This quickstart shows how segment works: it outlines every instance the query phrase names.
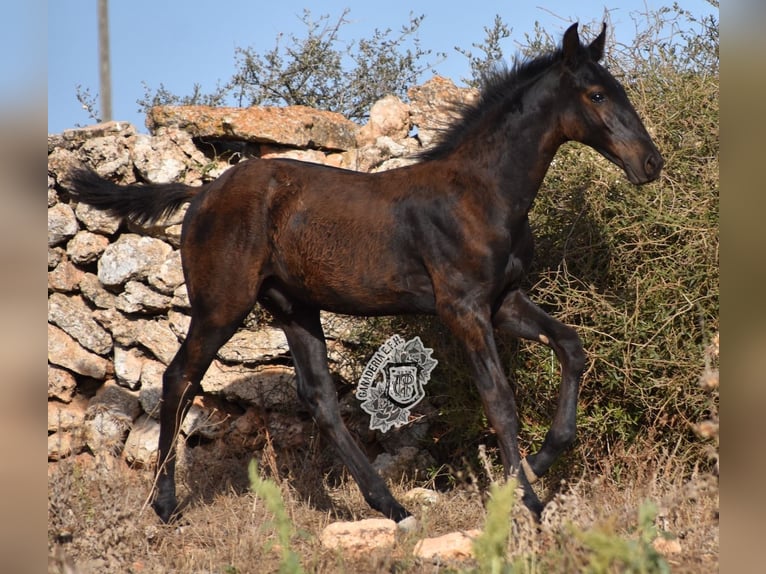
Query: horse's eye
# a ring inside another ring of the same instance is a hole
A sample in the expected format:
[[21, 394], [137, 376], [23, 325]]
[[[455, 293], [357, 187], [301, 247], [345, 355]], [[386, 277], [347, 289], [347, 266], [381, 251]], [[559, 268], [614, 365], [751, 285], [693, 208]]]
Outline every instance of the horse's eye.
[[603, 93], [599, 92], [594, 92], [590, 97], [591, 101], [597, 104], [603, 103], [606, 101], [606, 97]]

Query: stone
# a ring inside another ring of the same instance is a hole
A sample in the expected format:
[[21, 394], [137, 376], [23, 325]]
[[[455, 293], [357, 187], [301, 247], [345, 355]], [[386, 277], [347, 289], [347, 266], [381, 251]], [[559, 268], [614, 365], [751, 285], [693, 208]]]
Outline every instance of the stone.
[[375, 141], [375, 145], [383, 154], [389, 158], [394, 158], [401, 157], [412, 152], [404, 143], [400, 143], [387, 136], [380, 136]]
[[74, 212], [68, 204], [58, 203], [48, 209], [48, 246], [51, 247], [62, 243], [75, 235], [79, 229], [79, 226]]
[[181, 431], [187, 436], [197, 435], [209, 440], [219, 438], [224, 435], [231, 423], [232, 415], [221, 400], [210, 396], [196, 396], [181, 425]]
[[54, 365], [62, 367], [79, 374], [101, 380], [105, 378], [111, 366], [107, 360], [85, 349], [64, 331], [49, 323], [48, 328], [48, 361]]
[[104, 329], [93, 319], [91, 310], [80, 296], [68, 296], [58, 293], [52, 293], [48, 300], [48, 320], [62, 329], [84, 347], [89, 350], [101, 355], [111, 352], [112, 346], [112, 339], [108, 332]]
[[219, 350], [217, 355], [222, 360], [230, 362], [261, 362], [285, 355], [290, 351], [285, 334], [281, 329], [273, 327], [265, 327], [256, 331], [240, 330], [224, 345]]
[[165, 240], [176, 249], [180, 248], [181, 243], [182, 227], [181, 223], [175, 225], [171, 225], [165, 228]]
[[681, 553], [682, 549], [681, 544], [677, 538], [667, 538], [660, 536], [653, 540], [652, 545], [656, 551], [664, 556]]
[[97, 307], [103, 309], [110, 309], [115, 307], [115, 295], [104, 289], [97, 276], [91, 273], [84, 273], [79, 282], [79, 289], [85, 299]]
[[65, 256], [65, 252], [63, 248], [59, 247], [48, 247], [48, 269], [49, 271], [56, 268], [61, 262]]
[[87, 264], [97, 260], [109, 244], [108, 238], [102, 235], [86, 230], [81, 230], [68, 242], [66, 252], [70, 260], [77, 264]]
[[160, 404], [162, 395], [162, 381], [166, 366], [161, 363], [150, 359], [146, 359], [142, 366], [140, 381], [140, 389], [138, 397], [142, 410], [154, 419], [159, 419]]
[[48, 291], [69, 293], [76, 291], [83, 276], [84, 272], [78, 268], [64, 255], [54, 269], [48, 273]]
[[270, 411], [264, 417], [265, 425], [271, 439], [275, 447], [279, 449], [294, 449], [301, 446], [305, 446], [307, 442], [307, 438], [310, 434], [313, 423], [309, 420], [299, 417], [292, 413], [284, 413], [277, 411]]
[[129, 390], [120, 386], [113, 380], [107, 380], [99, 389], [95, 395], [89, 400], [88, 407], [88, 411], [104, 407], [115, 412], [123, 415], [128, 418], [131, 422], [140, 415], [141, 410], [137, 393]]
[[423, 147], [429, 147], [438, 141], [440, 135], [457, 117], [456, 109], [463, 105], [470, 104], [477, 100], [479, 93], [477, 89], [459, 88], [449, 79], [440, 76], [436, 76], [420, 86], [414, 86], [407, 91], [410, 102], [411, 121], [417, 128], [417, 136]]
[[167, 295], [173, 295], [174, 291], [184, 283], [184, 279], [181, 261], [180, 251], [176, 249], [170, 253], [156, 271], [156, 273], [150, 274], [147, 280], [149, 284], [160, 292]]
[[81, 429], [84, 420], [86, 404], [81, 399], [68, 404], [55, 401], [48, 401], [47, 406], [48, 433], [70, 431]]
[[121, 223], [121, 218], [112, 215], [107, 211], [98, 209], [84, 203], [78, 203], [75, 209], [75, 214], [77, 218], [89, 231], [106, 235], [111, 235], [117, 232]]
[[184, 340], [188, 332], [191, 320], [190, 315], [174, 310], [169, 310], [168, 315], [169, 325], [172, 332], [176, 335], [179, 340]]
[[126, 438], [134, 420], [138, 417], [141, 411], [137, 394], [119, 386], [114, 381], [107, 381], [91, 400], [85, 413], [84, 428], [84, 437], [87, 447], [95, 454], [103, 453], [117, 456], [122, 452]]
[[51, 186], [50, 177], [49, 175], [49, 181], [47, 197], [47, 205], [49, 208], [58, 203], [59, 199], [55, 189]]
[[114, 410], [102, 406], [87, 410], [84, 426], [84, 438], [86, 446], [95, 454], [105, 453], [117, 456], [122, 452], [127, 435], [132, 423], [132, 419]]
[[172, 250], [171, 246], [159, 239], [133, 234], [123, 234], [113, 243], [108, 246], [99, 260], [98, 265], [98, 277], [102, 284], [108, 287], [121, 285], [130, 280], [139, 280], [144, 279], [162, 265]]
[[73, 401], [69, 404], [64, 404], [57, 401], [48, 401], [48, 460], [59, 460], [70, 455], [79, 453], [85, 448], [84, 433], [85, 409], [88, 403], [85, 399], [81, 398]]
[[393, 95], [387, 95], [373, 104], [370, 109], [368, 123], [360, 129], [357, 141], [359, 147], [370, 144], [382, 136], [399, 140], [407, 138], [411, 127], [409, 106]]
[[266, 409], [285, 409], [295, 411], [300, 403], [297, 395], [294, 368], [278, 365], [264, 365], [251, 368], [238, 365], [226, 365], [215, 359], [202, 379], [202, 387], [204, 392], [220, 394], [232, 401], [239, 401]]
[[320, 313], [320, 319], [326, 338], [358, 343], [359, 339], [358, 333], [364, 321], [357, 317], [338, 315], [324, 311]]
[[86, 141], [95, 138], [118, 135], [127, 136], [131, 136], [136, 134], [136, 127], [127, 122], [110, 120], [109, 121], [66, 130], [62, 132], [61, 137], [67, 147], [77, 147]]
[[385, 452], [378, 455], [372, 464], [373, 468], [379, 473], [384, 480], [389, 480], [398, 481], [405, 477], [412, 477], [416, 476], [418, 472], [426, 469], [435, 463], [429, 452], [410, 446], [406, 446], [399, 449], [392, 454]]
[[234, 108], [198, 106], [156, 106], [149, 111], [146, 122], [150, 132], [154, 133], [161, 127], [175, 127], [185, 131], [194, 137], [285, 145], [293, 147], [333, 150], [345, 150], [354, 148], [358, 126], [338, 113], [318, 110], [303, 106]]
[[327, 164], [327, 156], [319, 150], [302, 150], [278, 148], [270, 148], [263, 146], [262, 152], [260, 157], [264, 159], [281, 158], [294, 159], [310, 163]]
[[442, 496], [438, 491], [433, 490], [420, 487], [416, 487], [407, 491], [403, 496], [403, 500], [406, 502], [411, 502], [429, 505], [435, 504], [441, 500]]
[[173, 291], [172, 305], [176, 308], [189, 310], [191, 306], [188, 295], [188, 292], [185, 284], [182, 284]]
[[155, 357], [166, 364], [170, 362], [177, 351], [179, 346], [178, 338], [170, 328], [168, 320], [163, 318], [151, 319], [128, 319], [112, 308], [94, 312], [94, 318], [108, 330], [112, 333], [115, 342], [125, 347], [132, 347], [140, 345], [150, 352]]
[[48, 157], [48, 168], [49, 180], [48, 184], [49, 192], [49, 202], [50, 200], [50, 191], [58, 180], [66, 190], [66, 175], [72, 168], [81, 166], [81, 162], [76, 153], [59, 145], [49, 150]]
[[158, 359], [165, 364], [168, 365], [177, 352], [179, 347], [179, 342], [177, 337], [170, 328], [166, 320], [148, 320], [144, 321], [140, 321], [137, 329], [138, 335], [137, 342], [146, 348]]
[[133, 163], [138, 171], [145, 180], [151, 183], [166, 183], [179, 181], [186, 170], [188, 158], [167, 135], [159, 135], [152, 137], [142, 134], [138, 134], [132, 149]]
[[418, 163], [418, 159], [414, 157], [396, 157], [384, 161], [372, 169], [373, 173], [404, 167]]
[[359, 555], [373, 551], [390, 551], [396, 542], [397, 525], [392, 519], [374, 518], [352, 522], [339, 522], [331, 523], [323, 529], [320, 535], [320, 542], [326, 548]]
[[389, 158], [381, 149], [373, 145], [368, 145], [357, 150], [356, 152], [354, 169], [364, 172], [370, 172]]
[[133, 134], [124, 132], [116, 135], [107, 135], [86, 139], [80, 147], [79, 151], [86, 164], [90, 166], [101, 176], [120, 179], [123, 183], [130, 183], [134, 181], [130, 149], [135, 138]]
[[48, 461], [57, 461], [77, 453], [82, 452], [84, 445], [82, 438], [75, 433], [67, 432], [56, 432], [47, 436], [48, 449]]
[[171, 306], [171, 297], [158, 293], [143, 283], [138, 281], [130, 281], [124, 285], [124, 290], [120, 295], [116, 297], [115, 304], [116, 308], [126, 313], [144, 313], [155, 314], [168, 311]]
[[449, 533], [442, 536], [420, 540], [415, 546], [413, 552], [416, 557], [426, 560], [437, 562], [463, 560], [469, 559], [473, 557], [473, 547], [474, 539], [480, 535], [480, 531], [475, 529], [474, 530], [462, 531]]
[[77, 383], [75, 377], [68, 371], [64, 369], [58, 368], [49, 364], [47, 369], [48, 373], [48, 399], [55, 399], [64, 403], [71, 402], [76, 392]]
[[131, 390], [135, 390], [139, 388], [141, 383], [141, 374], [146, 357], [139, 350], [134, 348], [126, 349], [119, 346], [115, 346], [113, 359], [115, 376], [117, 384]]
[[138, 417], [130, 429], [123, 451], [123, 455], [126, 461], [131, 465], [138, 468], [152, 468], [156, 463], [158, 455], [158, 445], [160, 429], [160, 424], [149, 416], [145, 414]]

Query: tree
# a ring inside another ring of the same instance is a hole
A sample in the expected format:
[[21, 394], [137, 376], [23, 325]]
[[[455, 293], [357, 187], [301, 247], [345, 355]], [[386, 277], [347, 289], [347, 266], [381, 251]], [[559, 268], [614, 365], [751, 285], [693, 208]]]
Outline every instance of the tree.
[[478, 87], [484, 77], [496, 67], [503, 64], [504, 60], [501, 41], [511, 35], [512, 29], [505, 24], [500, 16], [496, 14], [492, 28], [484, 26], [485, 38], [482, 43], [472, 43], [472, 47], [481, 50], [483, 55], [477, 56], [469, 50], [456, 46], [454, 50], [468, 58], [472, 75], [470, 79], [462, 78], [466, 84], [472, 87]]
[[[307, 8], [300, 19], [307, 29], [304, 38], [291, 34], [285, 39], [282, 34], [277, 36], [274, 48], [262, 54], [251, 48], [237, 48], [235, 55], [237, 70], [229, 82], [209, 94], [203, 94], [197, 85], [192, 96], [179, 97], [167, 92], [162, 85], [153, 94], [147, 86], [145, 97], [137, 102], [144, 113], [154, 105], [200, 104], [219, 105], [230, 102], [238, 106], [271, 105], [302, 105], [338, 112], [350, 119], [360, 121], [365, 120], [372, 104], [387, 94], [404, 97], [408, 87], [415, 84], [424, 73], [433, 70], [432, 51], [421, 48], [417, 33], [424, 17], [410, 14], [410, 20], [395, 35], [391, 29], [374, 30], [373, 36], [345, 44], [341, 40], [341, 30], [348, 22], [349, 8], [333, 21], [328, 14], [315, 19]], [[445, 55], [433, 54], [438, 59]]]

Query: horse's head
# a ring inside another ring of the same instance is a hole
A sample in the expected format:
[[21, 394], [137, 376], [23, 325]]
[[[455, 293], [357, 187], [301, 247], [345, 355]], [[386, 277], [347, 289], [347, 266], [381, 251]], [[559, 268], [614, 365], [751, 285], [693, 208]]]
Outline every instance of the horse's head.
[[576, 23], [565, 32], [563, 43], [562, 74], [558, 88], [561, 99], [565, 100], [560, 127], [566, 139], [581, 142], [592, 147], [623, 170], [632, 184], [644, 184], [658, 178], [664, 163], [663, 159], [619, 82], [598, 62], [603, 57], [606, 28], [604, 24], [601, 34], [588, 46], [581, 46]]

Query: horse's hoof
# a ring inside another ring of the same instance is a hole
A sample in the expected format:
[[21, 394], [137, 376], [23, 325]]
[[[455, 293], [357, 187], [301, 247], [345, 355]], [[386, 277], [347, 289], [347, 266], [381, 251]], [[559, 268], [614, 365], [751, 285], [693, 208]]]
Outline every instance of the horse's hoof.
[[151, 504], [153, 509], [163, 523], [168, 524], [178, 519], [180, 515], [176, 510], [178, 504], [174, 501], [170, 504], [163, 503], [159, 501], [156, 501]]

